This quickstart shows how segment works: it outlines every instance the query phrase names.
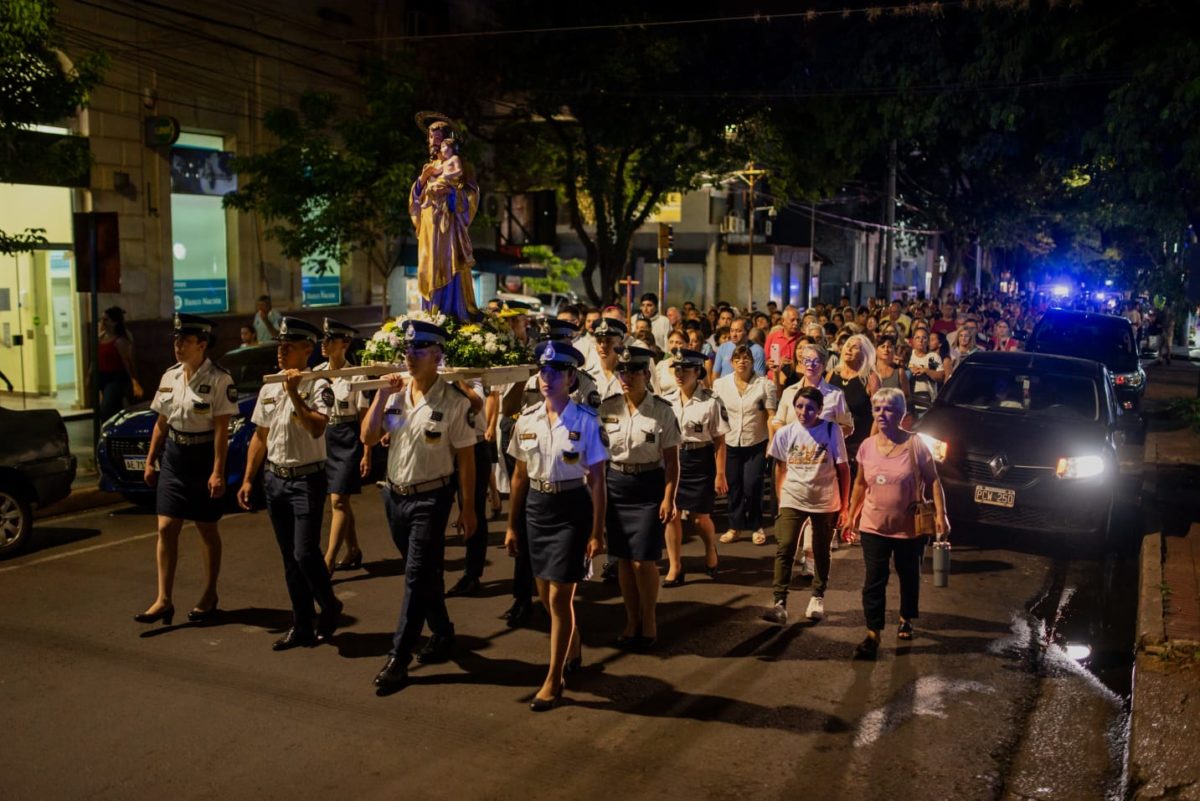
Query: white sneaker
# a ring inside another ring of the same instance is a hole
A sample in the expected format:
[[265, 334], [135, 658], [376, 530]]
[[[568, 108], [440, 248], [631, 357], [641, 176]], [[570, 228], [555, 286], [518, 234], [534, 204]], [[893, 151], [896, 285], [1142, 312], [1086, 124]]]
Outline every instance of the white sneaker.
[[803, 557], [796, 561], [797, 575], [801, 577], [812, 577], [814, 573], [811, 560]]
[[806, 610], [806, 616], [809, 620], [816, 621], [823, 619], [824, 615], [824, 611], [823, 598], [814, 595], [810, 600]]
[[831, 551], [835, 552], [839, 549], [840, 537], [840, 532], [835, 531], [834, 535], [831, 540], [830, 545]]
[[788, 620], [788, 614], [785, 601], [777, 601], [772, 608], [762, 614], [762, 619], [773, 624], [782, 626], [787, 624]]

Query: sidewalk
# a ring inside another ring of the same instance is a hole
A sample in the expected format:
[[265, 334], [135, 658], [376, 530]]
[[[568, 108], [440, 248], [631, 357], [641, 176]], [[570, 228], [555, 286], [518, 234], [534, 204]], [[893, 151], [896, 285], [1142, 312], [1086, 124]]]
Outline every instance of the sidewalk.
[[1145, 443], [1145, 476], [1154, 488], [1155, 511], [1161, 520], [1157, 531], [1143, 539], [1129, 754], [1129, 780], [1134, 799], [1200, 799], [1200, 488], [1200, 435], [1162, 414], [1171, 397], [1197, 397], [1200, 365], [1178, 361], [1170, 366], [1149, 365], [1145, 408], [1151, 425]]

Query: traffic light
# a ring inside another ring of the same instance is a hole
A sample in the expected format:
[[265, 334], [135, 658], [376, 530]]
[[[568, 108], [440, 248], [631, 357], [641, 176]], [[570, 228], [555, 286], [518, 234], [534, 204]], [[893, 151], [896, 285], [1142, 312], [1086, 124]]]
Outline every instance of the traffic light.
[[659, 223], [658, 234], [658, 258], [660, 262], [667, 261], [673, 253], [673, 227], [665, 223]]

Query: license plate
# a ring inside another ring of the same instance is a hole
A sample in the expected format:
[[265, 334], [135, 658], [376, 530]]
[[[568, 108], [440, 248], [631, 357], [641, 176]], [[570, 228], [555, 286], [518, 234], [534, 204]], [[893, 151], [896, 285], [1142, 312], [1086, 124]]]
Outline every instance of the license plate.
[[139, 458], [135, 457], [126, 457], [124, 460], [125, 469], [131, 471], [144, 472], [147, 460], [143, 457]]
[[1015, 490], [991, 487], [979, 485], [975, 487], [974, 496], [975, 502], [982, 504], [993, 505], [1008, 508], [1012, 508], [1015, 503]]

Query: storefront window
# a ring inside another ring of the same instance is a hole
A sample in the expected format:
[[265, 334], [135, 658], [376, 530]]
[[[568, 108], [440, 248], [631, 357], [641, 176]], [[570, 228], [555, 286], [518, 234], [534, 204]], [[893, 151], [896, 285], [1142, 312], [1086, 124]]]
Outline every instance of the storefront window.
[[183, 133], [171, 153], [171, 201], [174, 308], [178, 311], [202, 313], [228, 311], [228, 272], [227, 214], [222, 205], [222, 195], [236, 189], [236, 178], [229, 166], [233, 154], [224, 151], [223, 137], [189, 133]]

